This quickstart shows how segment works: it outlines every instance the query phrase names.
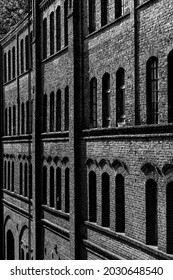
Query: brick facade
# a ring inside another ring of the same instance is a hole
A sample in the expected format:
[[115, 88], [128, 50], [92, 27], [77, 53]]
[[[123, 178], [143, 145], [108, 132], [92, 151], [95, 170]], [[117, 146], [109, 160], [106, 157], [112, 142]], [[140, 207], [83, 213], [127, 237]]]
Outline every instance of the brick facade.
[[[173, 247], [171, 239], [173, 228], [173, 201], [170, 197], [173, 189], [173, 168], [171, 107], [173, 104], [170, 93], [171, 89], [171, 65], [169, 55], [173, 48], [173, 32], [172, 19], [173, 9], [171, 0], [140, 0], [108, 1], [107, 9], [102, 9], [100, 0], [91, 1], [87, 0], [79, 1], [49, 0], [51, 1], [33, 1], [32, 12], [1, 40], [1, 144], [2, 153], [1, 162], [1, 214], [0, 218], [2, 247], [1, 259], [173, 259]], [[95, 212], [91, 219], [90, 209]], [[43, 57], [43, 46], [47, 48]], [[89, 177], [95, 178], [91, 184]], [[55, 21], [50, 24], [50, 17]], [[121, 2], [121, 6], [116, 5]]]

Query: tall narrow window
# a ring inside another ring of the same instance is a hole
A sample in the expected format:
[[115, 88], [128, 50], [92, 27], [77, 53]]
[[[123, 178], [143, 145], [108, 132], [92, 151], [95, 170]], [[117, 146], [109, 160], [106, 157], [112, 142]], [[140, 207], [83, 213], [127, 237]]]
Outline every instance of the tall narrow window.
[[101, 0], [101, 26], [103, 26], [107, 24], [108, 22], [108, 0]]
[[68, 131], [69, 129], [69, 89], [68, 85], [65, 89], [65, 131]]
[[16, 107], [17, 106], [13, 105], [13, 135], [16, 135]]
[[46, 132], [47, 130], [47, 96], [45, 93], [43, 96], [43, 132]]
[[29, 167], [29, 198], [32, 199], [32, 165], [30, 162]]
[[92, 222], [96, 222], [97, 216], [97, 205], [96, 188], [96, 175], [92, 170], [89, 174], [89, 221]]
[[43, 21], [43, 59], [47, 58], [47, 19], [46, 17]]
[[69, 181], [69, 168], [66, 168], [65, 171], [65, 212], [68, 213], [70, 212], [70, 196]]
[[33, 56], [32, 55], [32, 36], [33, 32], [31, 31], [29, 35], [30, 35], [29, 40], [29, 41], [30, 55], [29, 53], [30, 57], [30, 59], [29, 64], [30, 62], [29, 67], [32, 67], [32, 63], [33, 65], [32, 60]]
[[147, 181], [146, 186], [146, 244], [151, 245], [155, 245], [156, 247], [158, 240], [158, 234], [157, 215], [157, 185], [155, 181], [151, 179]]
[[60, 6], [58, 6], [56, 12], [56, 38], [57, 42], [56, 40], [57, 51], [59, 51], [61, 48], [61, 10]]
[[61, 131], [61, 90], [59, 90], [57, 91], [56, 104], [56, 129], [57, 131]]
[[147, 123], [150, 124], [157, 124], [158, 122], [158, 61], [156, 57], [152, 57], [148, 60], [147, 65]]
[[124, 122], [125, 118], [125, 76], [124, 69], [120, 67], [116, 74], [116, 119], [117, 123], [122, 122], [120, 123]]
[[64, 45], [67, 46], [68, 44], [68, 0], [65, 0], [64, 5]]
[[8, 161], [8, 190], [10, 190], [10, 185], [11, 181], [10, 183], [11, 178], [11, 174], [10, 161]]
[[47, 168], [45, 165], [43, 168], [43, 204], [47, 205]]
[[50, 167], [50, 207], [54, 207], [54, 168], [52, 167]]
[[90, 83], [90, 122], [92, 127], [97, 127], [97, 82], [96, 78], [93, 78]]
[[25, 179], [24, 184], [24, 196], [27, 197], [28, 193], [28, 176], [27, 178], [28, 174], [28, 167], [26, 162], [25, 164], [25, 172], [24, 170], [25, 174], [25, 178], [24, 181]]
[[124, 186], [124, 177], [121, 175], [119, 173], [116, 177], [116, 231], [119, 232], [125, 232], [125, 203]]
[[25, 132], [25, 111], [24, 104], [22, 101], [21, 108], [21, 134], [24, 134]]
[[13, 45], [12, 52], [12, 78], [15, 78], [15, 71], [16, 65], [15, 67], [16, 62], [15, 59], [15, 48]]
[[56, 200], [57, 206], [55, 207], [59, 210], [61, 210], [61, 169], [58, 167], [56, 171]]
[[123, 15], [124, 13], [124, 0], [115, 0], [115, 18], [117, 18]]
[[7, 175], [6, 177], [7, 171], [7, 163], [5, 159], [4, 164], [4, 189], [6, 189], [7, 185], [6, 178], [7, 180]]
[[172, 240], [173, 232], [173, 182], [170, 182], [167, 186], [166, 198], [167, 208], [166, 206], [167, 212], [167, 217], [166, 215], [167, 225], [167, 253], [169, 254], [173, 254], [173, 238]]
[[11, 78], [11, 50], [9, 50], [8, 53], [8, 79], [10, 82]]
[[102, 117], [103, 127], [109, 127], [110, 125], [110, 75], [107, 73], [105, 73], [102, 79]]
[[28, 35], [26, 35], [25, 40], [25, 55], [26, 67], [26, 71], [29, 70], [29, 58], [30, 60], [29, 53], [29, 39]]
[[96, 28], [95, 13], [96, 12], [95, 9], [95, 0], [89, 0], [89, 33], [94, 32]]
[[30, 132], [30, 128], [29, 115], [29, 101], [27, 101], [26, 104], [26, 133], [29, 134]]
[[24, 44], [23, 39], [21, 39], [20, 46], [20, 56], [21, 70], [21, 75], [24, 71]]
[[51, 92], [50, 97], [50, 132], [53, 132], [54, 130], [54, 92]]
[[23, 166], [21, 162], [20, 165], [20, 195], [23, 195]]
[[109, 175], [107, 173], [103, 173], [102, 176], [102, 226], [107, 227], [111, 226], [110, 225], [110, 197], [109, 199], [110, 193], [110, 182]]
[[12, 172], [11, 179], [11, 191], [14, 192], [14, 163], [12, 160], [12, 170], [11, 174]]
[[169, 53], [168, 58], [168, 121], [169, 123], [173, 122], [173, 93], [172, 95], [173, 91], [173, 50]]
[[5, 125], [4, 126], [5, 128], [4, 133], [6, 137], [8, 133], [8, 112], [6, 107], [5, 109]]
[[7, 81], [7, 55], [5, 52], [4, 57], [4, 83], [8, 82]]
[[11, 137], [11, 107], [9, 107], [9, 134]]
[[54, 54], [54, 13], [53, 11], [50, 15], [50, 55]]

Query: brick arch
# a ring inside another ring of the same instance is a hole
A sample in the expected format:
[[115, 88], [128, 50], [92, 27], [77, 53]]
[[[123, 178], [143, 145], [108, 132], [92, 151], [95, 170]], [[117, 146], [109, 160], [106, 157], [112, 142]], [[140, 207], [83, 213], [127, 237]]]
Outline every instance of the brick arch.
[[141, 170], [145, 176], [146, 176], [147, 180], [152, 179], [157, 182], [158, 182], [159, 176], [163, 175], [162, 174], [159, 168], [154, 164], [150, 162], [148, 162], [144, 163], [141, 167]]
[[7, 259], [7, 234], [9, 230], [12, 234], [14, 239], [14, 259], [17, 259], [17, 248], [19, 248], [18, 238], [18, 234], [17, 229], [14, 222], [13, 221], [10, 215], [7, 212], [6, 216], [7, 215], [5, 219], [4, 228], [5, 245], [5, 259]]

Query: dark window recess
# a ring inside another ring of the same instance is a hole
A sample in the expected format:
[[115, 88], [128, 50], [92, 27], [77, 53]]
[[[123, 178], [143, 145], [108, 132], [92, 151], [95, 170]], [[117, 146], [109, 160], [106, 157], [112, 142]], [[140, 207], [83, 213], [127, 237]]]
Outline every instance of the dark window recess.
[[124, 13], [124, 0], [115, 0], [115, 18], [117, 18], [123, 15]]
[[69, 129], [69, 89], [68, 85], [65, 89], [65, 131], [68, 131]]
[[23, 195], [23, 166], [21, 162], [20, 165], [20, 195]]
[[4, 57], [4, 83], [8, 82], [7, 81], [7, 55], [5, 52]]
[[149, 59], [147, 63], [147, 123], [150, 124], [157, 124], [158, 122], [158, 62], [157, 58], [153, 57]]
[[11, 137], [11, 131], [12, 133], [11, 128], [11, 117], [12, 119], [11, 111], [11, 107], [9, 107], [9, 134]]
[[24, 45], [23, 38], [20, 43], [20, 56], [21, 70], [21, 75], [24, 71]]
[[24, 134], [25, 132], [25, 111], [24, 104], [22, 101], [21, 108], [21, 134]]
[[54, 92], [51, 92], [50, 97], [50, 132], [53, 132], [54, 130]]
[[116, 177], [116, 231], [119, 232], [125, 232], [125, 202], [124, 185], [124, 177], [121, 175], [119, 173]]
[[157, 246], [158, 240], [158, 234], [157, 215], [157, 185], [155, 181], [151, 179], [146, 182], [146, 244], [151, 245]]
[[105, 73], [102, 79], [102, 123], [103, 127], [109, 127], [110, 125], [110, 99], [111, 95], [110, 88], [110, 75], [107, 73]]
[[172, 239], [173, 233], [173, 182], [171, 182], [167, 185], [166, 200], [167, 208], [166, 206], [167, 213], [166, 211], [167, 228], [167, 253], [169, 254], [173, 254], [173, 237]]
[[29, 70], [29, 58], [30, 60], [29, 54], [30, 56], [29, 51], [29, 39], [28, 34], [25, 38], [25, 55], [26, 67], [26, 71]]
[[25, 178], [24, 181], [25, 179], [24, 184], [24, 196], [27, 197], [28, 193], [28, 176], [27, 178], [28, 174], [28, 167], [26, 162], [25, 164], [25, 172], [24, 170], [25, 174]]
[[43, 39], [43, 44], [42, 42], [43, 46], [43, 59], [47, 58], [47, 19], [46, 17], [43, 21], [43, 37], [42, 35]]
[[109, 227], [110, 225], [110, 182], [109, 175], [107, 173], [103, 173], [102, 176], [102, 226], [105, 227]]
[[13, 105], [13, 135], [16, 135], [16, 107], [17, 106]]
[[119, 68], [119, 69], [116, 74], [116, 116], [117, 126], [118, 124], [119, 123], [123, 123], [125, 120], [125, 72], [123, 68]]
[[15, 56], [15, 47], [13, 47], [12, 50], [12, 78], [15, 78], [16, 65]]
[[173, 50], [169, 53], [168, 58], [168, 122], [171, 123], [173, 122], [173, 93], [172, 95], [173, 91]]
[[11, 78], [11, 50], [9, 50], [8, 53], [8, 79], [10, 82]]
[[11, 172], [10, 161], [8, 161], [8, 190], [10, 190], [10, 189], [11, 181], [10, 183], [11, 176]]
[[56, 200], [57, 206], [55, 207], [59, 210], [61, 210], [61, 187], [62, 189], [61, 182], [61, 169], [58, 167], [56, 171], [56, 186], [57, 184], [56, 189]]
[[95, 12], [96, 14], [95, 0], [89, 0], [89, 33], [91, 33], [95, 31], [96, 27]]
[[61, 48], [61, 10], [60, 6], [58, 6], [56, 12], [56, 35], [57, 45], [56, 43], [57, 47], [57, 51], [59, 51]]
[[54, 207], [54, 168], [52, 167], [50, 167], [50, 207]]
[[56, 131], [61, 131], [61, 90], [59, 90], [57, 91], [56, 104]]
[[54, 54], [54, 12], [52, 12], [50, 16], [50, 55]]
[[66, 47], [68, 44], [68, 2], [69, 1], [65, 0], [64, 5], [64, 43]]
[[47, 132], [47, 96], [45, 93], [43, 96], [43, 132]]
[[47, 205], [47, 168], [45, 165], [43, 168], [43, 204]]
[[97, 204], [96, 187], [96, 175], [92, 170], [89, 174], [89, 221], [92, 222], [96, 222], [97, 218]]
[[91, 127], [95, 128], [96, 126], [97, 128], [97, 79], [95, 78], [93, 78], [90, 83], [90, 119]]
[[65, 212], [68, 213], [70, 212], [70, 196], [69, 181], [69, 168], [66, 168], [65, 171]]
[[103, 26], [107, 24], [108, 22], [108, 0], [101, 0], [101, 26]]
[[14, 192], [14, 163], [12, 160], [12, 170], [11, 174], [12, 172], [11, 179], [11, 191]]

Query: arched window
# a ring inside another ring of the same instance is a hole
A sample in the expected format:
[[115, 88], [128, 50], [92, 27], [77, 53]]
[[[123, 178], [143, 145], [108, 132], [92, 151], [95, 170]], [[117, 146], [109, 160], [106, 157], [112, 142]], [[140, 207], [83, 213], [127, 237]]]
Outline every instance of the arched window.
[[28, 167], [26, 162], [25, 165], [25, 177], [24, 181], [25, 179], [24, 184], [24, 196], [27, 197], [28, 193], [28, 177], [27, 179], [28, 173]]
[[10, 190], [10, 184], [11, 174], [10, 161], [8, 161], [8, 190]]
[[47, 58], [47, 19], [46, 17], [43, 21], [43, 59]]
[[103, 127], [109, 127], [110, 125], [110, 75], [107, 73], [105, 73], [102, 79], [102, 117]]
[[61, 210], [61, 168], [58, 167], [56, 171], [56, 200], [57, 204], [56, 208], [59, 210]]
[[25, 132], [25, 111], [24, 104], [22, 101], [21, 108], [21, 134], [24, 134]]
[[24, 44], [23, 39], [21, 39], [20, 46], [20, 58], [21, 62], [20, 60], [21, 66], [21, 68], [20, 66], [21, 70], [21, 75], [24, 71]]
[[43, 168], [43, 204], [47, 205], [47, 168], [45, 165]]
[[54, 207], [54, 169], [51, 165], [50, 170], [50, 207]]
[[166, 194], [166, 206], [167, 214], [166, 212], [167, 229], [167, 253], [169, 254], [173, 254], [173, 221], [173, 182], [171, 182], [167, 185]]
[[108, 0], [101, 0], [101, 26], [103, 26], [107, 24], [108, 22]]
[[43, 132], [46, 132], [47, 130], [47, 96], [45, 93], [43, 96]]
[[95, 8], [96, 10], [95, 4], [95, 0], [89, 0], [89, 33], [90, 33], [94, 32], [96, 28], [95, 13], [96, 13]]
[[65, 0], [64, 5], [64, 45], [67, 46], [68, 44], [68, 0]]
[[124, 0], [115, 0], [115, 18], [117, 18], [123, 15], [124, 13]]
[[4, 133], [6, 137], [8, 133], [8, 115], [7, 108], [5, 108], [5, 123], [4, 128], [5, 126], [5, 130]]
[[117, 123], [122, 122], [125, 120], [125, 76], [124, 69], [120, 67], [116, 74], [116, 119]]
[[4, 57], [4, 83], [8, 82], [7, 81], [7, 55], [5, 52]]
[[15, 48], [13, 45], [12, 52], [12, 77], [15, 78], [15, 67], [16, 69], [15, 63], [16, 65], [15, 60]]
[[50, 17], [50, 55], [54, 54], [54, 12], [51, 12]]
[[95, 128], [96, 126], [97, 128], [97, 79], [95, 78], [93, 78], [90, 83], [90, 118], [91, 126]]
[[69, 89], [68, 85], [65, 89], [65, 131], [68, 131], [69, 129]]
[[169, 123], [173, 122], [173, 93], [172, 95], [173, 91], [173, 50], [169, 53], [168, 58], [168, 121]]
[[116, 231], [119, 232], [125, 232], [125, 203], [124, 186], [124, 177], [121, 175], [119, 173], [116, 177], [116, 211]]
[[9, 50], [8, 53], [8, 79], [10, 82], [11, 78], [11, 50]]
[[15, 258], [15, 244], [13, 235], [11, 231], [12, 230], [8, 230], [7, 233], [7, 260], [14, 260]]
[[9, 135], [11, 135], [11, 107], [9, 107]]
[[30, 132], [30, 127], [29, 114], [29, 101], [27, 101], [26, 104], [26, 133], [29, 134]]
[[53, 132], [54, 130], [54, 92], [51, 92], [50, 97], [50, 132]]
[[26, 71], [29, 70], [29, 39], [28, 35], [26, 35], [25, 40], [25, 55], [26, 67]]
[[65, 212], [68, 213], [70, 212], [70, 195], [69, 191], [70, 193], [69, 186], [69, 168], [66, 168], [65, 171]]
[[62, 7], [58, 6], [56, 12], [56, 41], [57, 39], [56, 43], [57, 47], [57, 51], [59, 51], [61, 48], [61, 8]]
[[89, 221], [92, 222], [96, 222], [97, 220], [97, 204], [96, 187], [96, 176], [95, 172], [91, 171], [89, 174]]
[[20, 165], [20, 195], [23, 195], [23, 166], [21, 162]]
[[56, 102], [56, 129], [57, 131], [61, 131], [61, 90], [59, 90], [57, 91]]
[[11, 191], [14, 192], [14, 163], [12, 160], [12, 170], [11, 174], [12, 172], [11, 179]]
[[13, 135], [16, 135], [16, 107], [17, 106], [13, 105]]
[[103, 173], [102, 176], [102, 226], [107, 227], [111, 226], [110, 225], [110, 179], [108, 174], [107, 173]]
[[156, 57], [152, 57], [148, 60], [147, 65], [147, 123], [150, 124], [157, 124], [158, 122], [158, 60]]
[[146, 244], [151, 245], [155, 245], [156, 247], [158, 240], [158, 234], [157, 215], [157, 185], [155, 181], [151, 179], [149, 179], [146, 183]]

